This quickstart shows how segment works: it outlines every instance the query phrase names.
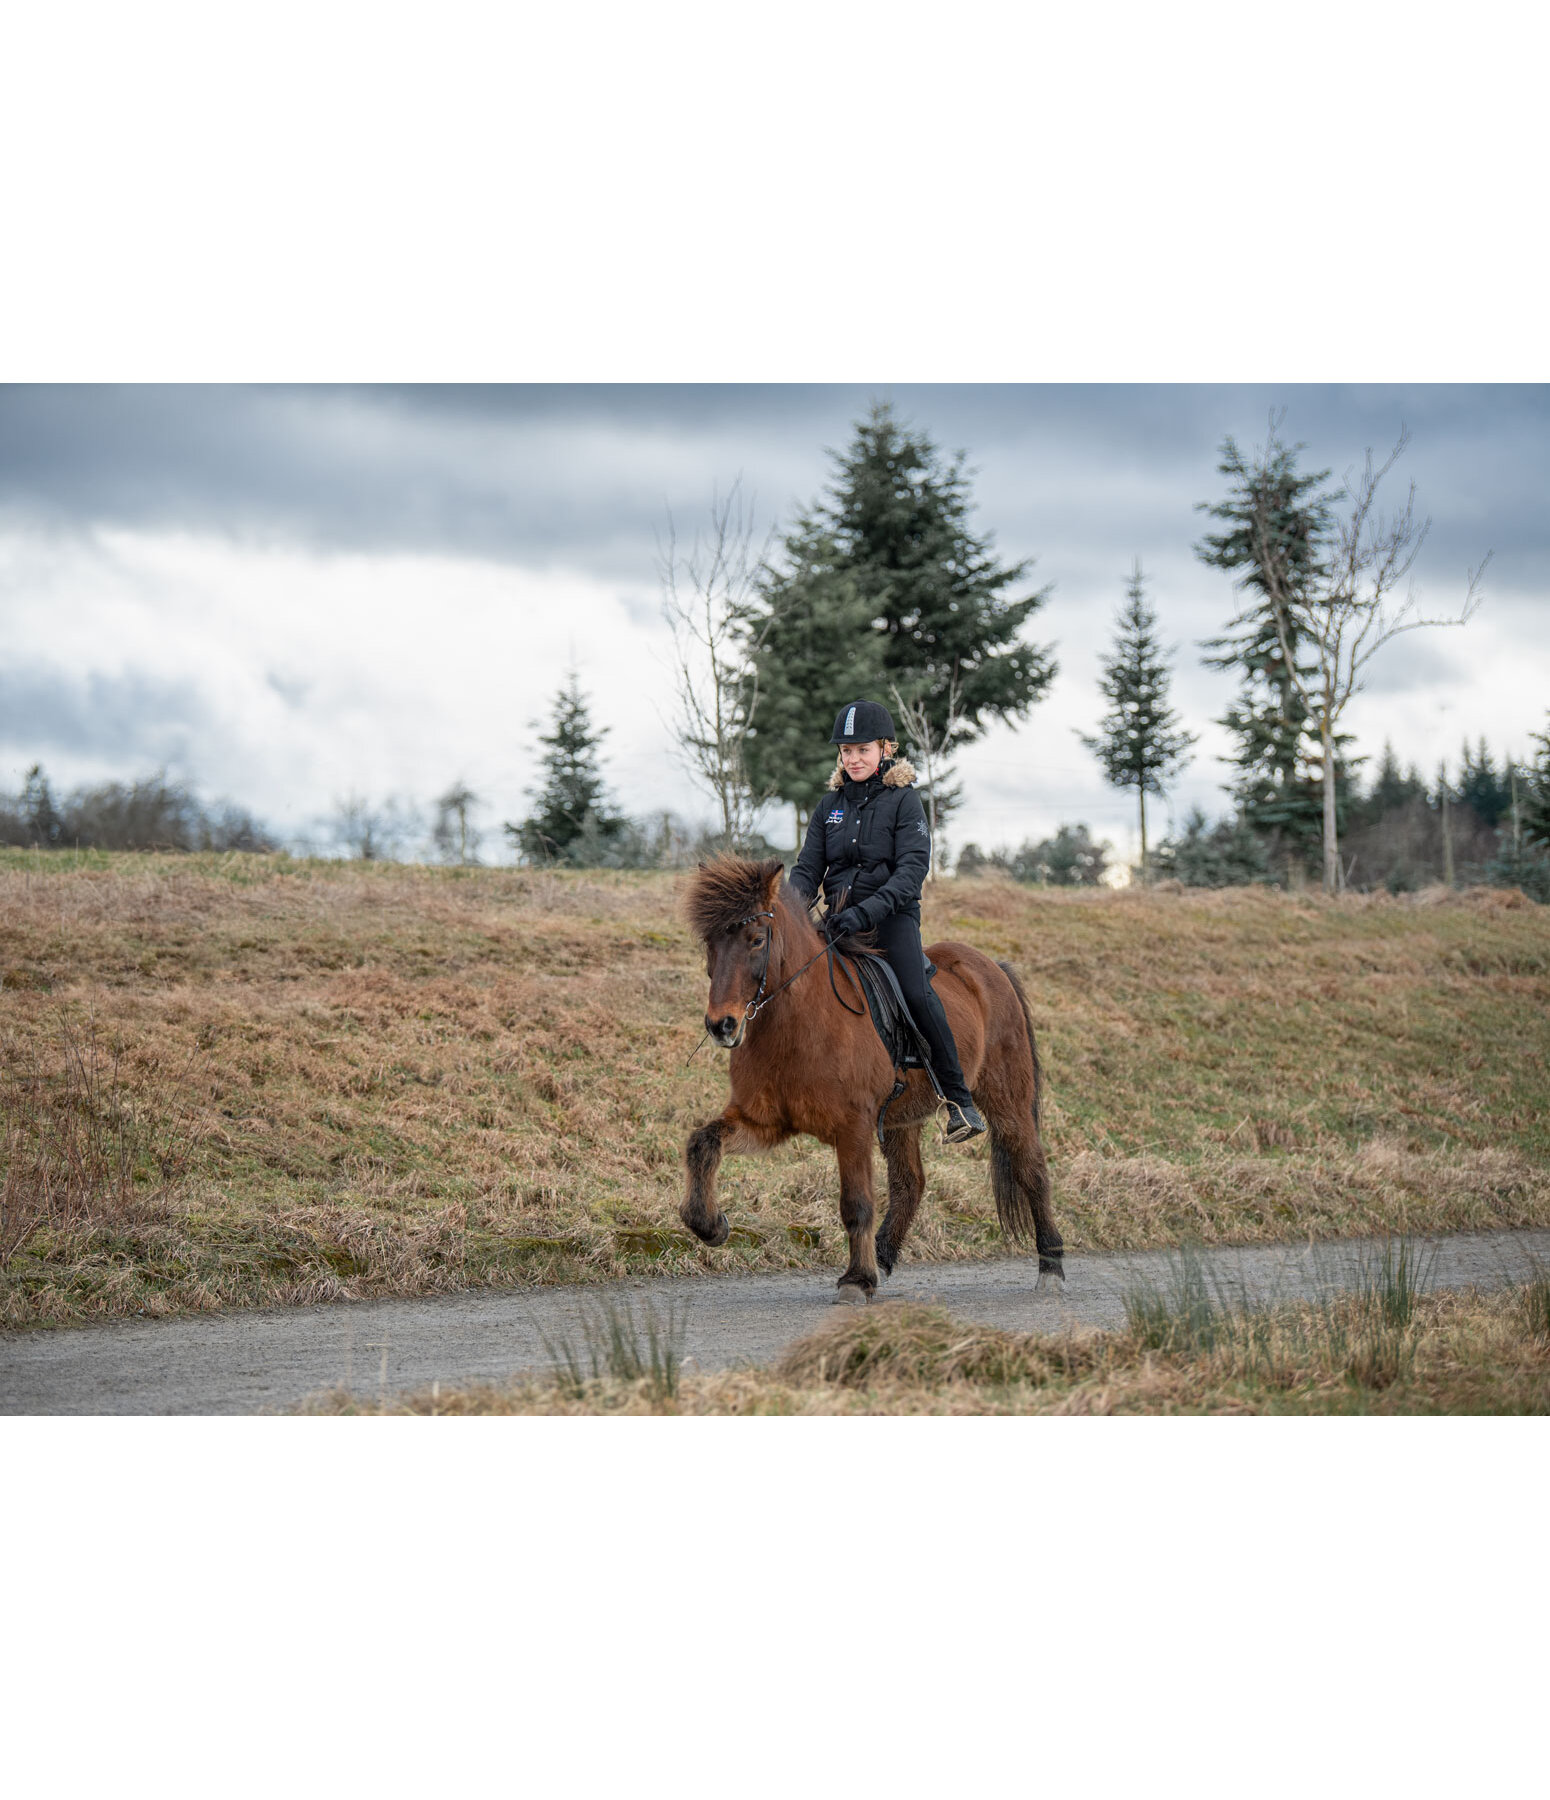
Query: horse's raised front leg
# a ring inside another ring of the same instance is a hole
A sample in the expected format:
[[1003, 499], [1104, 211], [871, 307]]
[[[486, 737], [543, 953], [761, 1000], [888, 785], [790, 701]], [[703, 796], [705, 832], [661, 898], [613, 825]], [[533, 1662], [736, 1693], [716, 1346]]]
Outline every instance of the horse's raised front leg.
[[888, 1176], [888, 1208], [876, 1238], [876, 1256], [878, 1265], [883, 1275], [891, 1275], [904, 1240], [912, 1225], [923, 1194], [925, 1175], [920, 1146], [921, 1128], [917, 1123], [884, 1133]]
[[873, 1191], [872, 1127], [870, 1118], [862, 1117], [835, 1144], [841, 1183], [840, 1214], [850, 1245], [849, 1265], [837, 1284], [844, 1297], [851, 1297], [847, 1290], [856, 1289], [862, 1299], [870, 1299], [877, 1286], [878, 1268], [873, 1236], [875, 1214]]
[[720, 1117], [698, 1127], [687, 1141], [685, 1155], [687, 1178], [685, 1198], [679, 1209], [680, 1218], [702, 1241], [714, 1247], [725, 1243], [730, 1232], [730, 1223], [716, 1200], [716, 1177], [723, 1154], [767, 1149], [790, 1135], [784, 1128], [760, 1125], [745, 1118], [735, 1105], [729, 1105]]

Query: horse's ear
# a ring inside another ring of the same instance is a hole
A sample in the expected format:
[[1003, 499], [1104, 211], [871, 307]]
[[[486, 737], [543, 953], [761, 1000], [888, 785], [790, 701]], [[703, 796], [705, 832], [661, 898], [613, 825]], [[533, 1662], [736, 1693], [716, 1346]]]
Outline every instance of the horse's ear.
[[785, 873], [784, 864], [778, 858], [763, 864], [764, 885], [763, 896], [763, 905], [765, 910], [773, 911]]

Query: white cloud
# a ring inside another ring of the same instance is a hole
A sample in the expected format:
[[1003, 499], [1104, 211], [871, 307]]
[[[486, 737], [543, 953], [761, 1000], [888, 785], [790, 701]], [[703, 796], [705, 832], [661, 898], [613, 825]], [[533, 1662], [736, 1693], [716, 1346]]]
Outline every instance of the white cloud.
[[[69, 548], [11, 537], [0, 542], [0, 574], [12, 667], [29, 673], [36, 692], [90, 691], [90, 682], [153, 683], [165, 730], [180, 734], [176, 770], [250, 805], [284, 831], [296, 831], [345, 791], [430, 797], [462, 774], [489, 800], [493, 817], [520, 816], [533, 767], [531, 719], [542, 718], [573, 656], [598, 721], [611, 727], [604, 751], [610, 775], [626, 807], [704, 810], [667, 760], [654, 704], [662, 700], [664, 632], [622, 603], [614, 585], [574, 571], [533, 570], [447, 557], [333, 555], [240, 547], [216, 538], [117, 531]], [[40, 746], [35, 710], [0, 720], [0, 753], [16, 764], [41, 753], [62, 784], [123, 771], [126, 759], [146, 758], [145, 732], [115, 742], [61, 729]]]

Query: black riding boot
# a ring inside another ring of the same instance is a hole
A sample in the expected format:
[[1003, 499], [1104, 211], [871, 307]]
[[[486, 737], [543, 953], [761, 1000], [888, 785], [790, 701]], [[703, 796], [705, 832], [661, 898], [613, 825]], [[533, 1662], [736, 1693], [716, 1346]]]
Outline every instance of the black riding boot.
[[928, 978], [918, 923], [907, 914], [894, 914], [877, 927], [877, 942], [893, 969], [913, 1017], [930, 1047], [933, 1066], [948, 1107], [947, 1138], [956, 1143], [986, 1130], [964, 1079], [953, 1035], [943, 1007]]

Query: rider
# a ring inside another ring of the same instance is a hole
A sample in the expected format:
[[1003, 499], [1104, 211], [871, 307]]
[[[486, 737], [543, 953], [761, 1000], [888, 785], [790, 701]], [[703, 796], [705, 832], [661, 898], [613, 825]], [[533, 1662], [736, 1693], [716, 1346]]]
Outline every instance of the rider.
[[930, 861], [930, 838], [911, 763], [897, 757], [893, 722], [885, 706], [860, 699], [839, 712], [830, 741], [839, 746], [837, 766], [828, 783], [834, 799], [813, 809], [802, 850], [789, 879], [810, 907], [821, 885], [830, 911], [825, 925], [831, 940], [869, 930], [893, 969], [911, 1013], [926, 1039], [947, 1106], [946, 1140], [957, 1144], [986, 1130], [964, 1080], [951, 1030], [940, 1000], [929, 982], [919, 928], [921, 886]]

